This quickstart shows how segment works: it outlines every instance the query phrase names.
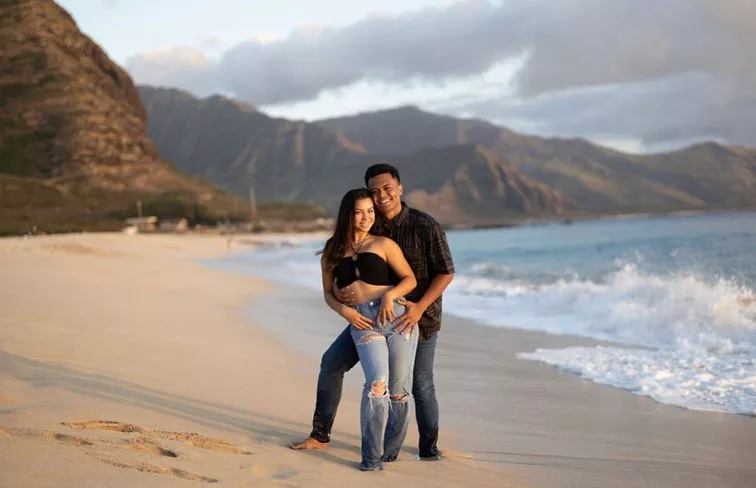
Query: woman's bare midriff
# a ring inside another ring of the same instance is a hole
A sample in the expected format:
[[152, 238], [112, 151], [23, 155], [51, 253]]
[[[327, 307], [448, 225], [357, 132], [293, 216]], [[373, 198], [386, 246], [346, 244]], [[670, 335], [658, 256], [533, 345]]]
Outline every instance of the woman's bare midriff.
[[387, 285], [372, 285], [357, 279], [351, 286], [355, 292], [355, 304], [361, 304], [375, 300], [383, 296], [393, 286]]

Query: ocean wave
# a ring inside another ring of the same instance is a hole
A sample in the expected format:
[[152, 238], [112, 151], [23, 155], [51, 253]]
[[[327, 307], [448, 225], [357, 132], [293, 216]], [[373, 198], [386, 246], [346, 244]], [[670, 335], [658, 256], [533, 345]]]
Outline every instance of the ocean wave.
[[692, 274], [679, 273], [665, 276], [643, 273], [634, 265], [627, 264], [599, 281], [572, 279], [561, 279], [549, 284], [532, 284], [466, 276], [457, 276], [445, 296], [446, 311], [490, 324], [565, 334], [660, 348], [675, 349], [679, 348], [730, 351], [745, 348], [756, 349], [756, 305], [753, 290], [726, 279], [706, 280]]
[[693, 410], [717, 411], [734, 414], [756, 415], [756, 359], [748, 353], [720, 355], [694, 355], [681, 351], [629, 349], [598, 346], [594, 347], [576, 347], [561, 349], [539, 349], [534, 352], [517, 354], [519, 358], [540, 361], [578, 375], [594, 382], [624, 389], [637, 394], [650, 397], [659, 402]]

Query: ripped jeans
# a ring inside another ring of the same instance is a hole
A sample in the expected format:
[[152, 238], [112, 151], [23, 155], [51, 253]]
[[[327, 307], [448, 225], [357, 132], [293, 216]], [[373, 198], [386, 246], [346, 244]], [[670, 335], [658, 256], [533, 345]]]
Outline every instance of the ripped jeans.
[[[365, 376], [365, 381], [361, 403], [361, 414], [362, 458], [360, 470], [375, 470], [382, 469], [382, 460], [395, 460], [407, 433], [409, 418], [409, 400], [412, 389], [413, 371], [419, 332], [416, 327], [411, 335], [395, 333], [393, 324], [377, 324], [381, 298], [355, 306], [361, 314], [375, 322], [371, 330], [361, 330], [351, 326], [351, 335], [356, 347]], [[394, 312], [397, 318], [405, 313], [405, 306], [394, 302]], [[388, 411], [388, 422], [384, 423]]]

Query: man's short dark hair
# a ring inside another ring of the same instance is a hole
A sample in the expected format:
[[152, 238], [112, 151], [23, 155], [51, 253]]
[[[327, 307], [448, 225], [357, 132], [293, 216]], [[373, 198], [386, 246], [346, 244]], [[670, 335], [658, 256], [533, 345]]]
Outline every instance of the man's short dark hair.
[[401, 183], [399, 172], [395, 166], [385, 163], [379, 163], [371, 166], [365, 171], [364, 180], [366, 186], [368, 185], [368, 181], [372, 178], [379, 175], [388, 173], [397, 180], [397, 183]]

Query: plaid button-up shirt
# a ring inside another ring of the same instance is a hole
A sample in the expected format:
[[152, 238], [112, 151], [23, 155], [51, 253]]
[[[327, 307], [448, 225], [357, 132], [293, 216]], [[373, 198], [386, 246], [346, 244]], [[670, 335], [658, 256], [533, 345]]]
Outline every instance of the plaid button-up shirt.
[[[454, 274], [454, 267], [451, 254], [444, 230], [434, 218], [423, 212], [409, 207], [402, 202], [402, 210], [395, 218], [387, 222], [382, 222], [377, 226], [380, 234], [389, 237], [399, 245], [417, 280], [417, 285], [414, 290], [405, 296], [409, 301], [418, 302], [430, 285], [434, 277], [439, 274]], [[419, 322], [421, 340], [429, 339], [441, 328], [442, 306], [442, 298], [440, 295], [424, 312]]]

